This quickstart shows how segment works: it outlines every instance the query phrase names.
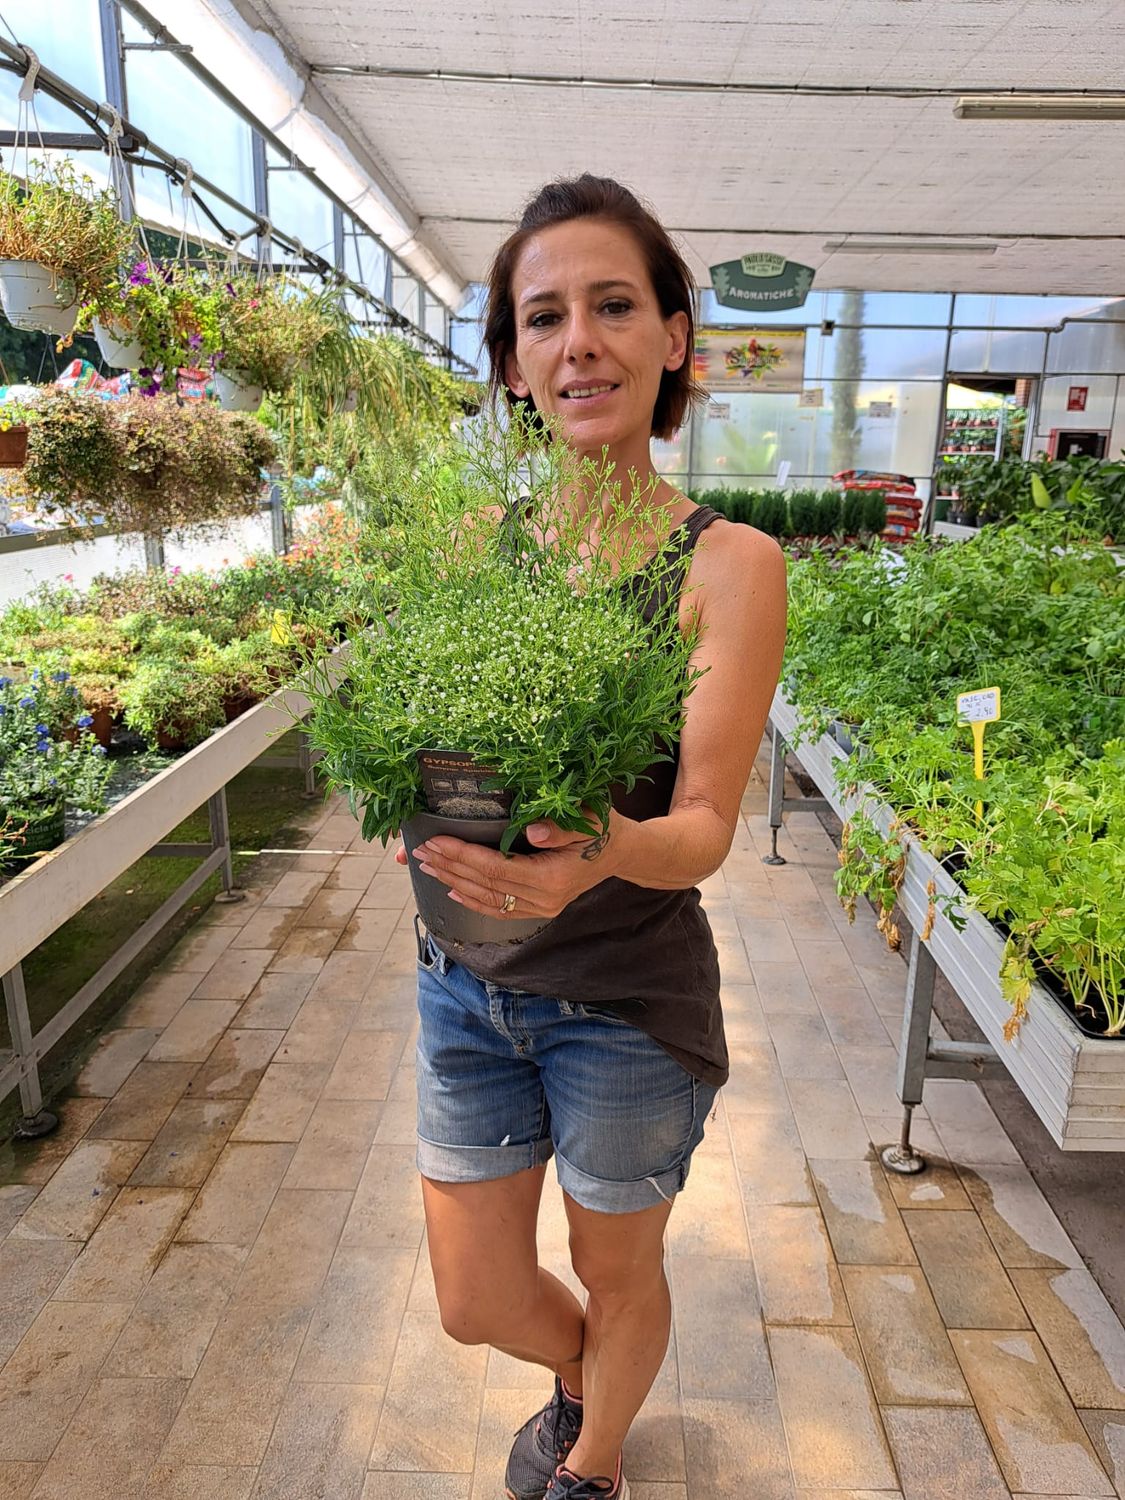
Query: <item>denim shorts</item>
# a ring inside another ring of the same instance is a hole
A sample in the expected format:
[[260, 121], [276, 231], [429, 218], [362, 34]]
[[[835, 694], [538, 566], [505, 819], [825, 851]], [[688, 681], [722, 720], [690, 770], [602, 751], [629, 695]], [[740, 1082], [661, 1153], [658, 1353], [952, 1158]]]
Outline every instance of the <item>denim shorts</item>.
[[694, 1077], [649, 1036], [628, 1022], [576, 1003], [508, 989], [481, 979], [442, 953], [428, 936], [419, 943], [418, 1170], [430, 1180], [461, 1183], [494, 1180], [546, 1162], [554, 1154], [559, 1184], [580, 1206], [605, 1213], [628, 1213], [670, 1202], [686, 1181], [692, 1153], [700, 1141], [718, 1090]]

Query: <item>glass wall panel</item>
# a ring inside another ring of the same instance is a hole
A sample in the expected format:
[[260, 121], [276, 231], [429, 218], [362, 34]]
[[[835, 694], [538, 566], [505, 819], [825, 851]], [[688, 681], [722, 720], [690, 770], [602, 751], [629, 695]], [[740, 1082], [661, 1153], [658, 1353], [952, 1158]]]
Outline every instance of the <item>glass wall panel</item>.
[[271, 149], [267, 154], [271, 168], [268, 174], [269, 215], [272, 223], [285, 232], [300, 239], [305, 246], [332, 261], [334, 254], [334, 228], [332, 203], [306, 173], [281, 169], [281, 159]]
[[[43, 66], [65, 78], [81, 91], [98, 100], [105, 99], [106, 91], [103, 69], [97, 0], [50, 0], [37, 4], [25, 3], [4, 9], [19, 42], [35, 51]], [[84, 128], [70, 110], [37, 91], [34, 104], [41, 130], [77, 131]], [[0, 77], [0, 116], [6, 129], [16, 126], [19, 87], [22, 79], [14, 73], [4, 72]], [[13, 165], [12, 157], [6, 153], [5, 165]]]
[[954, 326], [979, 327], [1007, 327], [1048, 328], [1057, 327], [1064, 317], [1099, 316], [1116, 318], [1125, 322], [1125, 299], [1107, 297], [978, 295], [958, 294], [954, 301]]
[[950, 342], [949, 369], [961, 373], [979, 372], [1017, 374], [1036, 374], [1042, 370], [1047, 337], [1044, 332], [1029, 330], [1010, 331], [982, 328], [955, 331]]
[[1125, 323], [1095, 324], [1078, 322], [1067, 324], [1062, 331], [1050, 337], [1048, 353], [1048, 369], [1053, 372], [1068, 373], [1125, 373]]
[[[951, 297], [946, 293], [874, 292], [859, 293], [863, 300], [863, 322], [871, 324], [941, 327], [949, 322]], [[840, 319], [846, 316], [850, 299], [858, 294], [841, 291], [825, 292], [825, 318]]]
[[[128, 110], [131, 119], [167, 151], [190, 162], [193, 168], [249, 207], [253, 207], [253, 184], [250, 127], [217, 99], [171, 52], [130, 51], [126, 55]], [[123, 15], [128, 40], [151, 41], [148, 33]]]
[[[844, 468], [871, 468], [906, 474], [921, 480], [930, 474], [942, 396], [941, 382], [826, 382], [823, 408], [799, 408], [796, 395], [734, 393], [716, 397], [717, 411], [700, 415], [694, 464], [697, 483], [702, 478], [736, 484], [752, 475], [759, 484], [771, 482], [781, 462], [790, 461], [794, 481], [800, 476], [828, 477]], [[878, 415], [890, 403], [890, 416]]]
[[943, 373], [946, 350], [946, 330], [934, 328], [889, 329], [865, 327], [857, 335], [855, 330], [839, 329], [831, 336], [825, 336], [817, 329], [810, 329], [806, 337], [805, 384], [815, 385], [837, 376], [841, 366], [846, 367], [856, 358], [861, 375], [869, 379], [940, 379]]

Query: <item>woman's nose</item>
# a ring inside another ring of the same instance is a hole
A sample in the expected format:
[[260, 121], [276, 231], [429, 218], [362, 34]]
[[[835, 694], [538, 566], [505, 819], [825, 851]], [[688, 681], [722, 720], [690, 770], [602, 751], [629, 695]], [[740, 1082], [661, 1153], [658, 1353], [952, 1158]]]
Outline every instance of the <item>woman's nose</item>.
[[583, 309], [573, 309], [568, 320], [566, 346], [566, 357], [574, 362], [598, 359], [600, 348], [596, 324]]

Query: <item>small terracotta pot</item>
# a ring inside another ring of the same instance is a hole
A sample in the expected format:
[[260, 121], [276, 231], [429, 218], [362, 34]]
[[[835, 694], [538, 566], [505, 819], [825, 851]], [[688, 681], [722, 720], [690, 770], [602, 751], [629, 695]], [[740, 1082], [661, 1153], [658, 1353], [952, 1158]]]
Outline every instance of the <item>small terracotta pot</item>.
[[0, 432], [0, 468], [16, 468], [23, 467], [27, 460], [28, 442], [28, 430], [26, 426], [13, 426]]

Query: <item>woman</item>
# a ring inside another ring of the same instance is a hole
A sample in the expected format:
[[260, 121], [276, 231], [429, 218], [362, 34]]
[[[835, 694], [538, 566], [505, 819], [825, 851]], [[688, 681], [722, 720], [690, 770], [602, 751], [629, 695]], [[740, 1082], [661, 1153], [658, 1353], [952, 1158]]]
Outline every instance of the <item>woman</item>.
[[[743, 793], [780, 669], [785, 619], [785, 563], [774, 541], [694, 504], [654, 472], [649, 446], [680, 428], [692, 399], [693, 295], [689, 272], [659, 222], [618, 183], [588, 175], [541, 189], [493, 263], [485, 334], [494, 393], [561, 423], [560, 438], [595, 460], [607, 449], [619, 475], [634, 470], [666, 512], [681, 567], [679, 595], [649, 604], [700, 617], [697, 664], [707, 670], [691, 695], [678, 756], [616, 802], [608, 827], [596, 840], [537, 823], [527, 833], [538, 852], [512, 858], [441, 836], [416, 852], [427, 873], [474, 911], [555, 919], [524, 943], [442, 948], [429, 937], [419, 958], [419, 1150], [429, 1247], [443, 1327], [462, 1343], [485, 1343], [556, 1372], [555, 1397], [517, 1433], [505, 1479], [511, 1500], [628, 1500], [620, 1447], [662, 1364], [670, 1328], [670, 1296], [663, 1268], [663, 1232], [727, 1067], [715, 948], [696, 886], [720, 867], [732, 843]], [[547, 1159], [553, 1154], [564, 1193], [574, 1270], [589, 1294], [586, 1308], [537, 1261], [536, 1224]], [[566, 497], [596, 528], [601, 515], [595, 494]]]

